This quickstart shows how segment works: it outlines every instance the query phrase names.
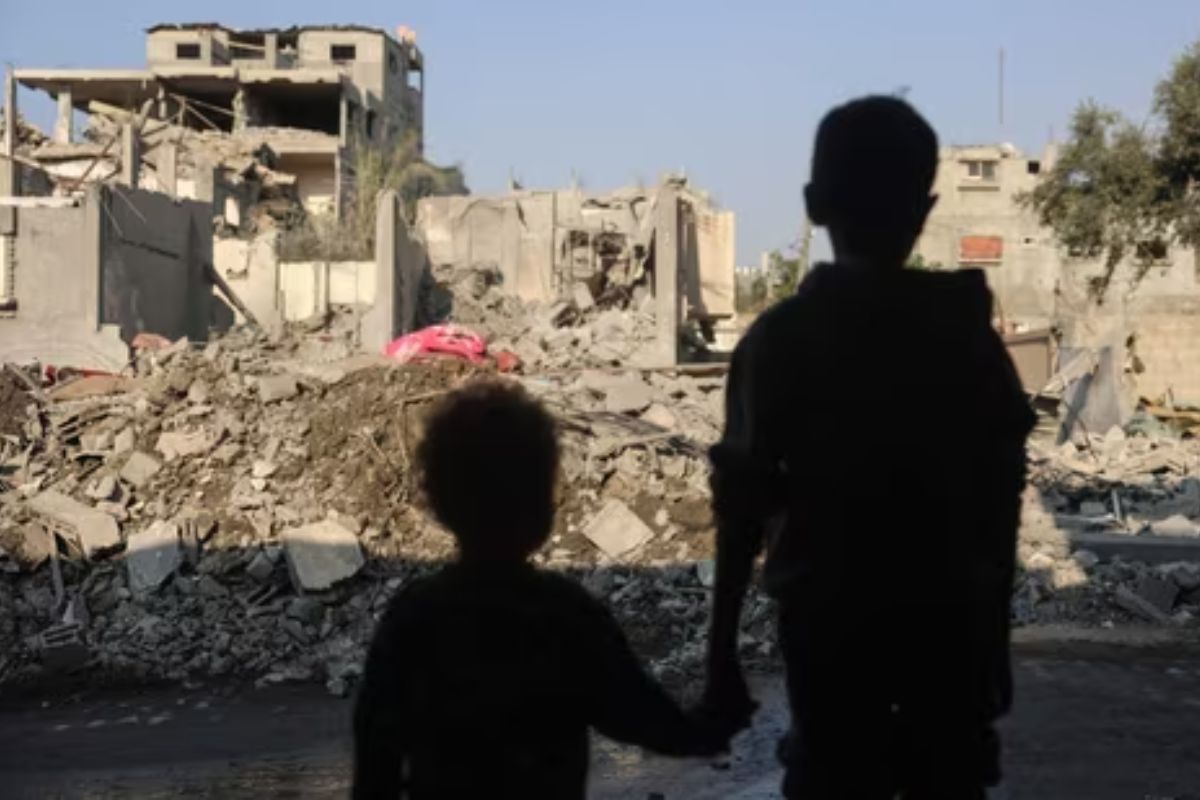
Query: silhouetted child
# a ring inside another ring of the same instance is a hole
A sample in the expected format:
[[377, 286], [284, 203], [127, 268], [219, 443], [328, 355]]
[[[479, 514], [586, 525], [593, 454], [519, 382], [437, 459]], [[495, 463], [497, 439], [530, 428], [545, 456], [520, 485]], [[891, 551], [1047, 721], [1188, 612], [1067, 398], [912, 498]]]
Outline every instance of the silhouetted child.
[[617, 624], [604, 607], [573, 580], [533, 568], [526, 560], [547, 538], [552, 526], [559, 454], [554, 422], [541, 406], [516, 387], [484, 381], [455, 392], [432, 413], [417, 454], [424, 490], [435, 515], [458, 539], [459, 559], [434, 575], [408, 584], [392, 601], [374, 636], [355, 713], [355, 798], [584, 798], [591, 726], [614, 739], [675, 756], [719, 753], [725, 742], [691, 721], [639, 664]]
[[1035, 420], [1004, 344], [991, 325], [994, 303], [982, 270], [928, 271], [905, 267], [932, 205], [939, 146], [934, 131], [914, 109], [897, 98], [868, 97], [837, 107], [824, 118], [817, 132], [806, 199], [809, 217], [828, 230], [836, 263], [818, 265], [806, 275], [794, 295], [761, 315], [736, 348], [728, 380], [725, 434], [712, 454], [718, 554], [707, 698], [711, 714], [731, 724], [746, 723], [753, 707], [739, 670], [737, 646], [739, 610], [756, 555], [765, 548], [764, 586], [778, 601], [780, 639], [795, 733], [785, 749], [784, 795], [789, 798], [981, 798], [999, 778], [999, 742], [993, 725], [1010, 707], [1009, 618], [1027, 437]]

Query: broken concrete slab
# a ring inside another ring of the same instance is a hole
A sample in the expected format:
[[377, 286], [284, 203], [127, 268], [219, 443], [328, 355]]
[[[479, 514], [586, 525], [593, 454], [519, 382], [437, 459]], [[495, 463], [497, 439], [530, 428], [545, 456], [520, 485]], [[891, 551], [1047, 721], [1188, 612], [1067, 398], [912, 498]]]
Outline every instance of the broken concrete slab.
[[193, 457], [206, 453], [215, 447], [217, 443], [217, 437], [208, 431], [197, 430], [195, 431], [171, 431], [160, 434], [155, 446], [156, 451], [160, 453], [167, 462]]
[[655, 395], [655, 390], [638, 377], [633, 377], [609, 387], [605, 395], [605, 410], [614, 413], [636, 413], [647, 409], [653, 402]]
[[265, 404], [279, 402], [296, 396], [299, 392], [299, 382], [294, 375], [285, 374], [281, 375], [261, 376], [257, 379], [257, 385], [260, 401]]
[[118, 455], [133, 451], [136, 446], [136, 434], [132, 427], [126, 427], [115, 435], [113, 442], [113, 452]]
[[120, 478], [136, 488], [141, 488], [147, 485], [161, 469], [162, 465], [157, 459], [141, 451], [134, 451], [129, 457], [119, 474]]
[[116, 477], [110, 474], [106, 474], [98, 477], [89, 485], [85, 492], [89, 498], [98, 501], [110, 501], [115, 499], [117, 495], [119, 486]]
[[1170, 614], [1173, 609], [1180, 590], [1174, 582], [1154, 575], [1146, 575], [1141, 578], [1134, 590], [1138, 596], [1153, 606], [1165, 615]]
[[1149, 525], [1149, 529], [1152, 534], [1160, 536], [1170, 536], [1196, 538], [1200, 536], [1200, 525], [1180, 514], [1175, 514], [1165, 519], [1154, 522]]
[[1153, 622], [1164, 624], [1170, 623], [1171, 617], [1163, 612], [1155, 605], [1125, 586], [1120, 586], [1114, 596], [1115, 603], [1128, 612]]
[[67, 529], [67, 533], [74, 536], [86, 557], [90, 559], [120, 546], [121, 540], [118, 524], [113, 517], [101, 511], [89, 507], [57, 491], [43, 491], [29, 500], [28, 505], [32, 511]]
[[595, 307], [596, 303], [591, 291], [587, 284], [582, 282], [576, 282], [572, 287], [572, 299], [577, 309], [581, 312], [585, 312]]
[[592, 519], [588, 522], [583, 531], [584, 535], [609, 557], [617, 558], [641, 546], [653, 538], [653, 531], [622, 502], [611, 498]]
[[35, 522], [23, 525], [0, 538], [4, 545], [4, 549], [21, 568], [27, 571], [33, 571], [43, 564], [52, 554], [53, 539], [48, 530], [40, 524]]
[[281, 537], [290, 574], [294, 585], [298, 591], [322, 591], [330, 588], [337, 583], [353, 576], [364, 566], [364, 560], [357, 536], [352, 531], [336, 521], [328, 519], [322, 521], [284, 531]]
[[642, 420], [666, 429], [673, 429], [677, 426], [678, 421], [674, 413], [665, 406], [660, 403], [653, 403], [650, 407], [643, 412], [640, 417]]
[[256, 582], [262, 584], [268, 583], [274, 573], [275, 565], [275, 561], [270, 558], [267, 554], [260, 552], [254, 556], [246, 567], [246, 573]]
[[144, 593], [159, 587], [176, 571], [184, 559], [179, 538], [179, 527], [176, 523], [159, 520], [143, 531], [131, 535], [128, 540], [125, 558], [128, 575], [129, 590], [135, 593]]

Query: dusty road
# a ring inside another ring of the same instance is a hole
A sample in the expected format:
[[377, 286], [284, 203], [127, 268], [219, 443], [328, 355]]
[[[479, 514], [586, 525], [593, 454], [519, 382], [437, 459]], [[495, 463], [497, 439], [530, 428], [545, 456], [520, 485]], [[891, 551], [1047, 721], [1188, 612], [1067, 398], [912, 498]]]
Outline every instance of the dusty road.
[[[0, 794], [7, 798], [116, 797], [324, 798], [345, 796], [348, 784], [348, 702], [329, 697], [316, 688], [282, 688], [258, 691], [168, 690], [77, 697], [68, 702], [11, 701], [0, 709]], [[1131, 649], [1059, 642], [1018, 647], [1019, 706], [1008, 724], [1008, 781], [1001, 798], [1120, 800], [1200, 796], [1200, 648], [1177, 646], [1165, 649]], [[594, 798], [645, 798], [656, 792], [667, 798], [738, 798], [760, 800], [777, 796], [778, 771], [772, 761], [772, 745], [787, 721], [779, 679], [764, 679], [758, 689], [764, 706], [753, 732], [740, 738], [731, 764], [724, 770], [702, 762], [668, 762], [599, 741], [593, 771]]]

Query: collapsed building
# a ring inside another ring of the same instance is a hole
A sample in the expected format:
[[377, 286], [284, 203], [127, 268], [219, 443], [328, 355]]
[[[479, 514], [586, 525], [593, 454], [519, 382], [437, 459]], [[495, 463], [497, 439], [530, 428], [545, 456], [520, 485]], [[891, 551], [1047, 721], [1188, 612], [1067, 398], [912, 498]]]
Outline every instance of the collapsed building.
[[1200, 406], [1200, 265], [1197, 251], [1150, 240], [1117, 266], [1101, 300], [1094, 290], [1106, 270], [1103, 260], [1065, 251], [1034, 210], [1019, 203], [1019, 195], [1032, 190], [1054, 166], [1057, 148], [1049, 146], [1041, 158], [1031, 158], [1009, 144], [944, 148], [934, 192], [939, 196], [915, 251], [929, 267], [976, 267], [982, 269], [995, 296], [997, 323], [1009, 336], [1011, 349], [1031, 393], [1050, 388], [1062, 395], [1065, 383], [1076, 387], [1068, 400], [1081, 422], [1092, 431], [1105, 431], [1111, 424], [1127, 422], [1139, 397], [1171, 404]]

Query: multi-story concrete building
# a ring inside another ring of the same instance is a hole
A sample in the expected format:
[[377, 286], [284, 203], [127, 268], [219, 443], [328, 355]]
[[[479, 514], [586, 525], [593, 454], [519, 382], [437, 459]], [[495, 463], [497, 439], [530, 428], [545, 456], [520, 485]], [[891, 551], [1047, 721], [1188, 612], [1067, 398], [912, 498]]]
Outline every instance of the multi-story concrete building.
[[273, 149], [279, 170], [296, 176], [298, 191], [308, 207], [339, 207], [343, 188], [350, 178], [350, 152], [357, 142], [383, 147], [403, 136], [415, 136], [420, 146], [423, 129], [423, 58], [410, 31], [401, 28], [395, 37], [379, 29], [354, 26], [319, 26], [284, 29], [236, 30], [213, 24], [156, 25], [146, 33], [146, 68], [128, 70], [58, 69], [17, 69], [15, 75], [20, 84], [49, 93], [59, 104], [54, 140], [67, 145], [74, 137], [74, 112], [118, 108], [133, 113], [146, 108], [148, 119], [195, 129], [241, 133], [252, 131]]
[[1200, 267], [1195, 250], [1150, 240], [1140, 247], [1149, 260], [1138, 262], [1131, 258], [1118, 265], [1102, 298], [1089, 291], [1106, 269], [1102, 261], [1066, 252], [1034, 211], [1018, 202], [1019, 194], [1033, 189], [1055, 163], [1056, 147], [1049, 146], [1041, 158], [1031, 158], [1009, 144], [943, 148], [934, 190], [939, 197], [914, 252], [929, 266], [947, 268], [974, 267], [984, 270], [995, 298], [997, 318], [1010, 330], [1055, 329], [1066, 348], [1095, 347], [1108, 343], [1132, 343], [1139, 363], [1138, 391], [1151, 398], [1168, 393], [1200, 403]]

